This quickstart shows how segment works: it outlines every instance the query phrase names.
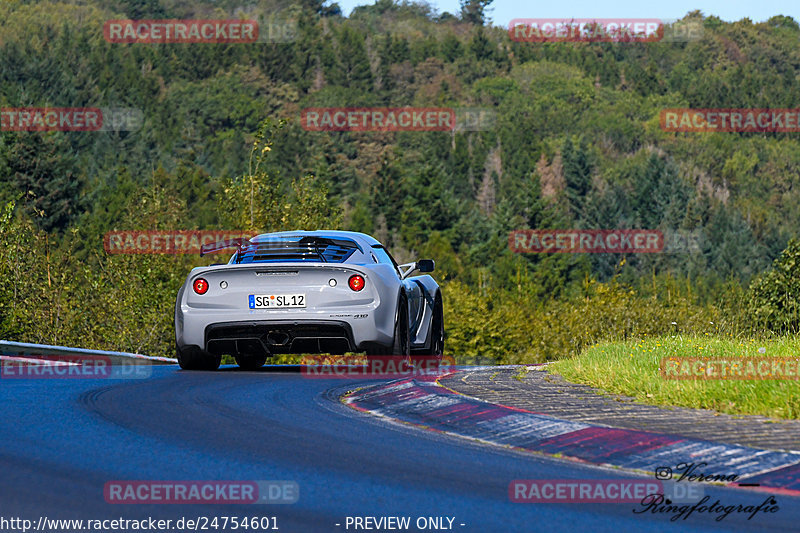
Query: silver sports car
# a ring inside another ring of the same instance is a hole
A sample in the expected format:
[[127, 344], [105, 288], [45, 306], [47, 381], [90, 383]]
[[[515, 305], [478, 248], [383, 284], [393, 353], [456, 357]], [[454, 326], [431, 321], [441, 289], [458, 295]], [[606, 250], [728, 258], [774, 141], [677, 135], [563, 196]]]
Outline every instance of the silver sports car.
[[[444, 347], [443, 301], [437, 282], [429, 275], [409, 276], [415, 272], [425, 273], [434, 271], [434, 261], [425, 259], [399, 266], [379, 242], [367, 234], [344, 231], [290, 231], [264, 234], [237, 242], [238, 248], [227, 264], [193, 268], [177, 296], [175, 312], [176, 355], [182, 369], [211, 370], [218, 368], [223, 354], [233, 355], [239, 366], [246, 369], [260, 368], [272, 354], [299, 353], [303, 354], [361, 352], [371, 355], [426, 355], [440, 360]], [[230, 247], [229, 242], [204, 247], [204, 252]]]

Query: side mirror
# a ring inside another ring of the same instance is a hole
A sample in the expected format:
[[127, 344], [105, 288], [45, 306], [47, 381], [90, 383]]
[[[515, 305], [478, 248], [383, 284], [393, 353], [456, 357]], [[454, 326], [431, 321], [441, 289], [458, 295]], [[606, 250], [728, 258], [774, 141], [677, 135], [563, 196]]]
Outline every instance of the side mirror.
[[429, 259], [423, 259], [425, 260], [420, 260], [413, 263], [409, 263], [398, 265], [401, 273], [401, 279], [405, 279], [417, 270], [422, 273], [433, 272], [435, 264], [433, 260]]
[[433, 272], [435, 267], [435, 262], [431, 259], [421, 259], [416, 262], [416, 266], [418, 270], [422, 273], [426, 273]]

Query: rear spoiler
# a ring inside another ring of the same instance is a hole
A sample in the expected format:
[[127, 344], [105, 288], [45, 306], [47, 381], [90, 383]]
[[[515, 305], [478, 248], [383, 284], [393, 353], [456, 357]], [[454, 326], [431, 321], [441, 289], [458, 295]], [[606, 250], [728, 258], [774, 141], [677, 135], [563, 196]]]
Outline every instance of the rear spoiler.
[[236, 248], [240, 251], [246, 249], [254, 244], [246, 238], [235, 238], [233, 239], [228, 239], [213, 243], [202, 245], [200, 249], [200, 255], [201, 257], [207, 254], [231, 248]]

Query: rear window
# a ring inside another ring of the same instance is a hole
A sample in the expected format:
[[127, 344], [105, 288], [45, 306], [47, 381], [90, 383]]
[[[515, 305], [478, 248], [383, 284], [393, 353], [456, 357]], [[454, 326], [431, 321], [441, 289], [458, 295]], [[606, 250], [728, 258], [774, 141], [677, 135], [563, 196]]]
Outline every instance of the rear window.
[[344, 263], [355, 251], [361, 249], [356, 242], [346, 239], [336, 239], [317, 237], [290, 237], [273, 238], [255, 243], [236, 253], [231, 259], [230, 263], [237, 264], [273, 262], [309, 262]]

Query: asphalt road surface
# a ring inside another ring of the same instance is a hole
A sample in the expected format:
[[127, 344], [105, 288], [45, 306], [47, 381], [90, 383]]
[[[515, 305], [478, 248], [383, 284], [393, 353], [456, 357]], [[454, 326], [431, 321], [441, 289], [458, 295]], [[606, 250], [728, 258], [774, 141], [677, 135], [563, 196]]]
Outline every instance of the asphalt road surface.
[[[463, 532], [584, 531], [604, 532], [651, 531], [797, 531], [800, 523], [800, 498], [776, 495], [779, 511], [747, 518], [747, 514], [734, 512], [718, 522], [719, 514], [699, 513], [671, 522], [672, 514], [633, 513], [644, 508], [636, 503], [514, 503], [509, 500], [509, 484], [516, 479], [648, 479], [639, 476], [498, 448], [386, 421], [352, 410], [338, 402], [342, 393], [364, 384], [352, 381], [309, 379], [290, 367], [267, 367], [256, 373], [226, 367], [216, 372], [183, 372], [172, 366], [155, 366], [151, 378], [134, 380], [78, 379], [0, 379], [0, 524], [3, 531], [13, 531], [11, 518], [27, 519], [37, 526], [40, 518], [96, 520], [101, 519], [200, 519], [197, 530], [220, 531], [224, 517], [266, 517], [283, 532], [398, 531], [376, 527], [364, 517], [410, 517], [410, 531], [419, 531], [415, 525], [435, 524]], [[104, 498], [105, 483], [120, 480], [289, 480], [300, 486], [297, 503], [277, 505], [110, 504]], [[759, 505], [767, 494], [704, 485], [705, 494], [725, 505]], [[362, 527], [355, 528], [355, 517], [362, 517]]]

